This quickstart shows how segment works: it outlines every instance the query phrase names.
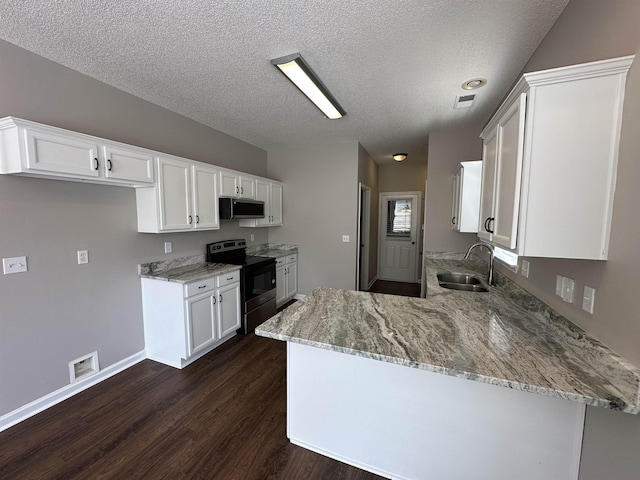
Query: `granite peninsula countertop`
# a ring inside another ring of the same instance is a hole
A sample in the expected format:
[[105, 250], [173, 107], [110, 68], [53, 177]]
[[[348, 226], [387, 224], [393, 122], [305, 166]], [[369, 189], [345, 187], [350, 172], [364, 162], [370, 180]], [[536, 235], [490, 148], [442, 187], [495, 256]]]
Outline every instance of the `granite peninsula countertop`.
[[256, 334], [280, 340], [294, 342], [453, 376], [636, 414], [640, 412], [640, 371], [502, 275], [496, 274], [498, 284], [487, 293], [463, 292], [439, 288], [436, 276], [441, 271], [471, 273], [484, 280], [487, 266], [478, 260], [463, 261], [458, 254], [428, 254], [426, 271], [427, 299], [324, 288], [320, 288], [256, 328]]

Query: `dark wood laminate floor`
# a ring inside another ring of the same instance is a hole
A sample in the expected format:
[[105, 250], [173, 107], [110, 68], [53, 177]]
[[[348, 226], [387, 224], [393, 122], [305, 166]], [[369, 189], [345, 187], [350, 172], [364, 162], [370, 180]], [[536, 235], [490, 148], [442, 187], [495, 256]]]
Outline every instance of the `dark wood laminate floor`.
[[421, 288], [420, 284], [380, 280], [376, 280], [368, 291], [374, 293], [382, 293], [405, 296], [415, 297], [419, 297]]
[[222, 479], [302, 479], [361, 480], [382, 478], [291, 444], [286, 436], [286, 343], [250, 335], [236, 337], [182, 371], [147, 360], [5, 431], [0, 433], [0, 479], [6, 479]]

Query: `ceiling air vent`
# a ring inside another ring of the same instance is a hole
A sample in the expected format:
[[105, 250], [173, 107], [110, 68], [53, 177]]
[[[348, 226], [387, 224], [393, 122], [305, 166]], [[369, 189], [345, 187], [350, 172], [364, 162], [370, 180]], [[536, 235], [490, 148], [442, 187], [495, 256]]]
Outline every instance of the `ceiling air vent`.
[[472, 106], [474, 102], [474, 100], [476, 96], [475, 94], [470, 94], [466, 95], [460, 95], [456, 96], [456, 100], [454, 104], [454, 108], [459, 109], [464, 108], [468, 108]]

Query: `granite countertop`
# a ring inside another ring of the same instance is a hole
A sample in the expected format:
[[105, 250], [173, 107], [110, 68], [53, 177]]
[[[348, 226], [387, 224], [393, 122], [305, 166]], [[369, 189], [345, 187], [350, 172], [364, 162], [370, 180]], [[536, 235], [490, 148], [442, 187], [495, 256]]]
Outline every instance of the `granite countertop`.
[[636, 414], [640, 412], [640, 371], [627, 363], [619, 356], [553, 311], [505, 277], [496, 274], [498, 285], [486, 293], [464, 292], [439, 288], [436, 276], [441, 271], [472, 273], [484, 281], [487, 265], [477, 260], [462, 261], [460, 255], [427, 255], [426, 267], [427, 299], [323, 288], [317, 289], [301, 300], [256, 328], [256, 334], [284, 341], [289, 341], [506, 387]]
[[298, 248], [296, 245], [284, 244], [264, 244], [256, 247], [252, 247], [247, 249], [247, 254], [254, 255], [274, 258], [278, 258], [280, 257], [298, 253]]
[[139, 277], [181, 283], [188, 283], [201, 280], [221, 274], [227, 273], [233, 271], [240, 270], [241, 266], [228, 264], [216, 263], [206, 263], [203, 256], [191, 256], [143, 264], [139, 265]]

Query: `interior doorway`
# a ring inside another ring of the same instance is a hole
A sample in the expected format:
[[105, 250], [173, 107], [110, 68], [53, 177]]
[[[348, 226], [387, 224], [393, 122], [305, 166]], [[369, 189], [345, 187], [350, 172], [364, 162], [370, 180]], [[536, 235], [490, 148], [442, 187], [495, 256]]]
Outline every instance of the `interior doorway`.
[[418, 248], [417, 243], [419, 238], [420, 198], [420, 192], [386, 192], [380, 194], [379, 221], [379, 244], [378, 279], [402, 282], [417, 282], [418, 262]]
[[358, 228], [358, 235], [357, 276], [356, 285], [357, 283], [357, 290], [364, 291], [368, 290], [369, 286], [370, 227], [371, 189], [363, 183], [359, 183], [358, 219], [359, 217]]

